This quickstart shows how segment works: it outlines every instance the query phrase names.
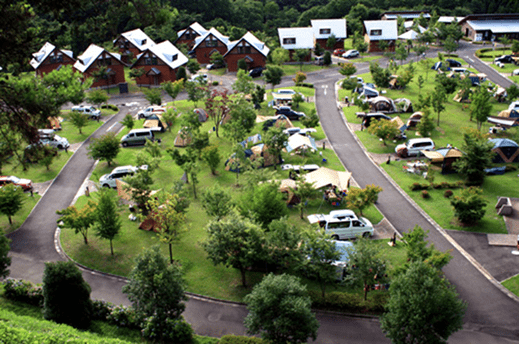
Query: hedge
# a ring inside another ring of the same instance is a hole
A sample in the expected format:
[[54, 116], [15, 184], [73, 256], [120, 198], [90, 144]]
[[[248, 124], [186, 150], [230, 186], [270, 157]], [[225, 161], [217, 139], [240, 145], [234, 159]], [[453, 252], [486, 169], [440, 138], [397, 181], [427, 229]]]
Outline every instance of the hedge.
[[312, 300], [312, 307], [319, 309], [350, 313], [380, 314], [384, 312], [384, 308], [390, 295], [386, 292], [373, 293], [369, 295], [367, 300], [364, 300], [362, 295], [337, 292], [332, 292], [326, 293], [325, 298], [323, 299], [320, 292], [316, 291], [309, 291], [309, 295]]
[[267, 344], [261, 338], [251, 337], [242, 336], [230, 335], [226, 335], [221, 337], [219, 344]]

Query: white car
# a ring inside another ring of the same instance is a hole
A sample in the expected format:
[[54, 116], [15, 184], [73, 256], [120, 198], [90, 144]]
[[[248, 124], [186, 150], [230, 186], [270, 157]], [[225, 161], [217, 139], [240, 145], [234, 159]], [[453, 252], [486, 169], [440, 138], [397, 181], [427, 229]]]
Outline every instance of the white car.
[[38, 131], [39, 139], [40, 137], [39, 143], [43, 145], [48, 145], [55, 148], [60, 149], [64, 149], [70, 147], [70, 145], [67, 139], [59, 136], [54, 133], [54, 130], [50, 129], [39, 129]]
[[348, 50], [341, 56], [344, 58], [351, 58], [360, 56], [360, 55], [359, 51], [355, 50]]
[[416, 155], [414, 156], [419, 156], [422, 150], [431, 151], [435, 149], [435, 144], [431, 138], [417, 138], [413, 139], [409, 139], [406, 143], [395, 146], [395, 153], [402, 157], [406, 157]]
[[337, 210], [335, 211], [331, 211], [328, 215], [320, 214], [314, 214], [307, 217], [311, 224], [318, 223], [320, 227], [325, 228], [325, 233], [330, 235], [335, 240], [340, 240], [356, 238], [358, 236], [368, 237], [372, 236], [374, 229], [372, 223], [364, 217], [358, 218], [352, 210]]
[[208, 75], [206, 74], [194, 74], [190, 79], [190, 81], [194, 82], [203, 83], [201, 82], [207, 83], [208, 81]]
[[114, 168], [111, 173], [104, 175], [100, 177], [99, 182], [102, 187], [111, 188], [116, 188], [116, 180], [119, 180], [127, 176], [132, 175], [139, 170], [147, 170], [148, 166], [144, 165], [139, 167], [136, 167], [129, 165], [125, 166], [122, 166]]
[[93, 119], [98, 120], [101, 116], [101, 111], [92, 106], [86, 106], [80, 105], [78, 106], [73, 106], [71, 110], [72, 111], [80, 112], [87, 115], [90, 119]]
[[158, 113], [162, 113], [166, 111], [166, 110], [164, 107], [160, 106], [150, 106], [145, 109], [140, 111], [139, 111], [137, 115], [139, 119], [147, 118], [153, 114]]

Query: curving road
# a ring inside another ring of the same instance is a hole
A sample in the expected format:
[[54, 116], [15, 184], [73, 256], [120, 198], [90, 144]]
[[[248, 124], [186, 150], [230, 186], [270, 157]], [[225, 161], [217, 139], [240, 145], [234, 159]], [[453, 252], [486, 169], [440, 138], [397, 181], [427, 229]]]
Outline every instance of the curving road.
[[[446, 275], [455, 285], [462, 298], [468, 302], [464, 330], [457, 333], [451, 338], [450, 343], [512, 343], [508, 338], [519, 338], [519, 325], [516, 321], [519, 315], [519, 304], [507, 296], [493, 284], [462, 254], [453, 246], [453, 242], [404, 196], [368, 157], [347, 127], [335, 104], [335, 81], [342, 77], [334, 69], [310, 74], [308, 80], [316, 85], [316, 104], [322, 125], [334, 149], [346, 168], [352, 171], [357, 182], [362, 186], [375, 182], [383, 187], [378, 204], [380, 210], [399, 231], [405, 231], [417, 224], [430, 231], [429, 239], [441, 250], [453, 249], [454, 258], [445, 269]], [[11, 277], [21, 278], [41, 283], [44, 262], [64, 259], [55, 249], [56, 211], [70, 205], [95, 162], [86, 156], [85, 144], [74, 155], [66, 165], [21, 228], [9, 236], [12, 240], [12, 258]], [[225, 334], [244, 334], [243, 319], [247, 310], [240, 304], [214, 301], [192, 296], [188, 302], [184, 316], [199, 334], [219, 337]], [[318, 318], [321, 323], [317, 343], [389, 343], [381, 331], [377, 320], [372, 318], [352, 317], [337, 314], [318, 312]], [[120, 304], [130, 304], [120, 290], [125, 280], [90, 271], [84, 271], [84, 277], [92, 288], [92, 297]], [[121, 112], [107, 121], [92, 137], [97, 137], [108, 131], [117, 132], [121, 125], [117, 123], [126, 113], [136, 110], [122, 105]], [[368, 68], [366, 64], [358, 66], [359, 73]], [[487, 75], [492, 81], [495, 73], [490, 71]], [[128, 98], [117, 102], [132, 102], [136, 100]]]

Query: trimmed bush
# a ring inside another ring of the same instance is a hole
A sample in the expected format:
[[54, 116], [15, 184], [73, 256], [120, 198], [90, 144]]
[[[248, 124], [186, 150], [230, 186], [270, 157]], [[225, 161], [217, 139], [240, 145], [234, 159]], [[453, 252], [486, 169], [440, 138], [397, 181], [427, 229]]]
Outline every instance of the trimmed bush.
[[32, 283], [28, 281], [12, 279], [13, 278], [8, 278], [3, 282], [4, 286], [4, 295], [7, 299], [15, 301], [22, 302], [33, 305], [41, 307], [43, 306], [43, 294], [41, 286], [37, 286]]
[[110, 104], [104, 104], [99, 108], [104, 109], [109, 109], [115, 111], [119, 111], [119, 109], [116, 105]]
[[382, 314], [386, 303], [389, 297], [388, 293], [374, 293], [372, 297], [365, 301], [362, 295], [339, 292], [334, 292], [326, 293], [324, 300], [321, 296], [321, 293], [317, 291], [309, 291], [308, 293], [312, 300], [312, 308], [336, 311], [350, 313], [367, 313]]
[[421, 195], [421, 197], [425, 199], [430, 198], [430, 194], [429, 193], [427, 190], [422, 190]]
[[92, 319], [95, 320], [107, 321], [108, 317], [111, 313], [114, 307], [112, 303], [101, 300], [93, 300], [92, 303], [93, 308], [92, 315]]
[[453, 193], [452, 190], [446, 190], [444, 193], [444, 197], [447, 198], [448, 198], [452, 197]]
[[164, 321], [161, 320], [157, 317], [151, 317], [146, 320], [142, 330], [142, 335], [152, 341], [156, 340], [160, 338], [160, 342], [177, 343], [182, 343], [184, 344], [191, 343], [193, 339], [193, 329], [183, 318], [179, 319], [175, 319], [169, 318]]
[[218, 86], [219, 85], [219, 81], [214, 80], [212, 83], [213, 86]]
[[219, 344], [265, 344], [265, 340], [264, 342], [261, 338], [251, 337], [242, 336], [230, 335], [226, 335], [221, 337]]
[[416, 183], [418, 182], [414, 183], [410, 187], [412, 191], [429, 190], [431, 187], [431, 185], [427, 183]]
[[310, 83], [300, 83], [299, 86], [304, 87], [310, 88], [314, 88], [314, 85]]

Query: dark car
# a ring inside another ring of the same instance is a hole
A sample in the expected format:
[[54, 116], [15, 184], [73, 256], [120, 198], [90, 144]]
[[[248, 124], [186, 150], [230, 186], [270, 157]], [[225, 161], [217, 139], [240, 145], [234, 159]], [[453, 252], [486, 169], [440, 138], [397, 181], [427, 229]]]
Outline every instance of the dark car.
[[514, 62], [511, 55], [503, 55], [494, 59], [494, 63], [500, 62], [503, 63], [512, 63]]
[[365, 115], [362, 123], [365, 128], [366, 126], [366, 128], [370, 126], [372, 120], [379, 120], [384, 119], [389, 120], [393, 119], [391, 117], [385, 114], [381, 113], [369, 113]]
[[440, 69], [450, 71], [450, 67], [446, 64], [445, 65], [442, 61], [438, 61], [430, 68], [437, 71]]
[[446, 59], [446, 61], [449, 65], [449, 67], [460, 67], [462, 66], [461, 62], [451, 59]]
[[259, 77], [261, 76], [264, 69], [263, 67], [256, 67], [249, 71], [249, 76], [255, 78], [255, 77]]
[[280, 106], [276, 111], [276, 115], [285, 115], [288, 119], [293, 120], [299, 120], [306, 116], [305, 114], [301, 112], [297, 112], [291, 109], [290, 107], [286, 106]]

